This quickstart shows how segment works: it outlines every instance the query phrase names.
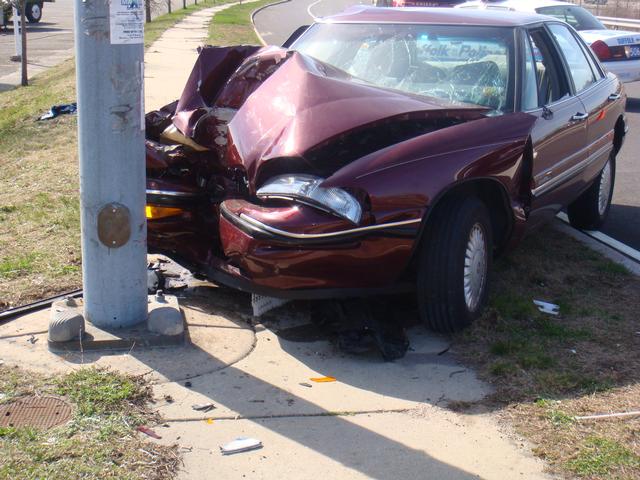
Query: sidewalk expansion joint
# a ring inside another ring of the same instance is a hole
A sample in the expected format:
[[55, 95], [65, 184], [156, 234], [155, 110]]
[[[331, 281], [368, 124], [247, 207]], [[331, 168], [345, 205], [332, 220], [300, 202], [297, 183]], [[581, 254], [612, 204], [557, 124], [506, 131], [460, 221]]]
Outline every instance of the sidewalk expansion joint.
[[381, 409], [353, 411], [333, 411], [317, 413], [282, 414], [266, 415], [253, 415], [243, 416], [239, 415], [231, 416], [222, 416], [178, 418], [164, 418], [161, 423], [181, 423], [207, 421], [224, 421], [247, 420], [263, 420], [276, 419], [299, 418], [336, 417], [342, 417], [366, 415], [377, 414], [400, 413], [407, 413], [413, 410], [413, 408], [403, 408], [399, 409]]

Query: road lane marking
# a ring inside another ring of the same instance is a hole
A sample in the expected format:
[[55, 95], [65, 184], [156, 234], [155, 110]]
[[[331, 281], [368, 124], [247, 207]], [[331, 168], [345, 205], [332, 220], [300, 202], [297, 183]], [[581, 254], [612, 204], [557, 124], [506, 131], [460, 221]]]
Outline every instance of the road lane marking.
[[[595, 239], [619, 252], [640, 263], [640, 251], [637, 250], [607, 235], [600, 231], [580, 230], [587, 235]], [[560, 212], [556, 216], [567, 224], [570, 224], [568, 217], [565, 212]]]
[[309, 15], [313, 18], [314, 21], [319, 18], [321, 18], [314, 15], [311, 10], [313, 6], [314, 6], [322, 2], [322, 0], [317, 0], [311, 4], [307, 7], [307, 11]]

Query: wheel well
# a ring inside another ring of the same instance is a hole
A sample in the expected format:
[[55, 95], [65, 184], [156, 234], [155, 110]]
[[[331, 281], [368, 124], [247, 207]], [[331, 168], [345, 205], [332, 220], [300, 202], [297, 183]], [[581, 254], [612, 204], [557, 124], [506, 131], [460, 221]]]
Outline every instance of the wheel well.
[[425, 236], [425, 232], [429, 227], [433, 212], [450, 199], [457, 196], [477, 196], [487, 207], [491, 221], [495, 252], [500, 253], [504, 250], [509, 240], [514, 221], [513, 215], [507, 193], [502, 185], [496, 180], [488, 179], [476, 179], [463, 182], [452, 187], [434, 201], [427, 214], [414, 249], [413, 255], [409, 269], [414, 272], [420, 250], [419, 246]]
[[614, 128], [614, 149], [616, 154], [618, 153], [622, 145], [623, 140], [625, 133], [625, 124], [624, 120], [621, 115], [618, 119]]

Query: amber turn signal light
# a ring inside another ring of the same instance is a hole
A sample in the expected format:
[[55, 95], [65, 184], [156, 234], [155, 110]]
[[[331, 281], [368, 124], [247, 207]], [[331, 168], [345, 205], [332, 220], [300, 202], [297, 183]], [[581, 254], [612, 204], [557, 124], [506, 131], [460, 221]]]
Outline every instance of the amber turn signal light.
[[183, 209], [174, 207], [165, 207], [150, 205], [146, 205], [145, 212], [147, 220], [155, 220], [175, 216], [181, 215], [185, 211]]

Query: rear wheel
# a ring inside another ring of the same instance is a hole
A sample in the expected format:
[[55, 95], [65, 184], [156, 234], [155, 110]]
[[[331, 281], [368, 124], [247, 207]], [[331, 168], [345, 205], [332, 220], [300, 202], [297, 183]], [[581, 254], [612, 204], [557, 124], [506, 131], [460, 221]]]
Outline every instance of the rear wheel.
[[488, 293], [488, 276], [492, 260], [492, 229], [488, 211], [484, 203], [475, 197], [452, 198], [437, 207], [429, 221], [422, 248], [419, 264], [417, 288], [419, 312], [427, 327], [439, 332], [448, 333], [464, 328], [480, 315], [487, 301]]
[[598, 229], [605, 221], [609, 211], [613, 192], [615, 176], [615, 154], [612, 152], [608, 160], [600, 174], [588, 190], [586, 191], [568, 207], [568, 214], [571, 225], [577, 228], [589, 230]]
[[25, 15], [30, 23], [37, 23], [41, 20], [42, 16], [42, 3], [30, 3], [26, 5]]

